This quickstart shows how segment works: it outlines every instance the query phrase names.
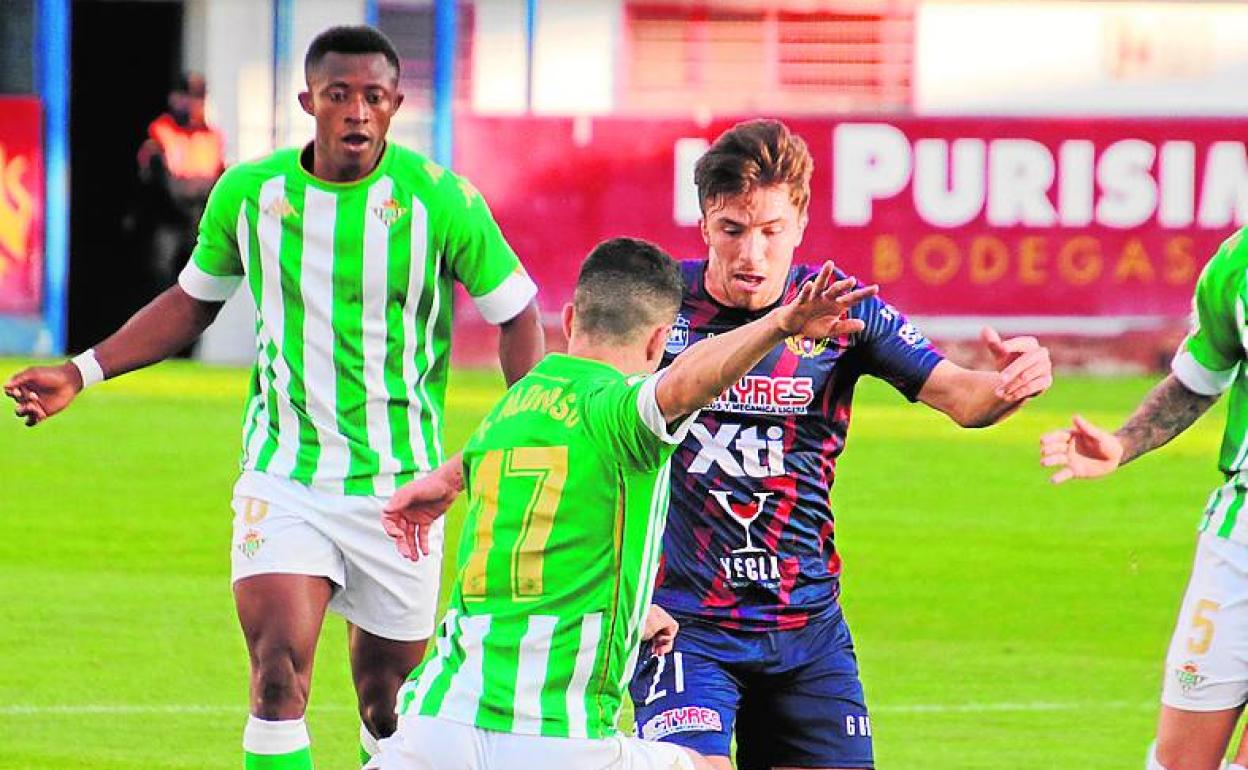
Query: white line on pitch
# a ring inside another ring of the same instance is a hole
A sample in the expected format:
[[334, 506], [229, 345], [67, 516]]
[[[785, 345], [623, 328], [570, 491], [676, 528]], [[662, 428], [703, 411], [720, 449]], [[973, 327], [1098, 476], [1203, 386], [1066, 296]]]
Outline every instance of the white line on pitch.
[[873, 714], [886, 713], [911, 714], [940, 713], [1034, 712], [1057, 712], [1083, 710], [1115, 710], [1154, 709], [1158, 707], [1155, 701], [1090, 701], [1088, 702], [1015, 702], [993, 703], [933, 704], [900, 704], [876, 706], [869, 709]]
[[[0, 715], [119, 715], [168, 714], [172, 715], [185, 714], [242, 714], [247, 709], [245, 705], [156, 704], [145, 705], [113, 704], [48, 705], [16, 705], [0, 704]], [[314, 705], [308, 710], [316, 712], [355, 711], [352, 707], [340, 705]]]
[[[877, 714], [916, 714], [1018, 712], [1059, 712], [1089, 710], [1135, 710], [1156, 709], [1156, 702], [1132, 701], [1090, 701], [1086, 702], [1025, 702], [938, 704], [900, 704], [876, 706], [870, 710]], [[12, 716], [27, 715], [89, 715], [200, 714], [240, 714], [245, 707], [238, 705], [172, 704], [104, 704], [42, 705], [0, 704], [0, 715]], [[354, 708], [347, 705], [312, 705], [310, 712], [352, 712]]]

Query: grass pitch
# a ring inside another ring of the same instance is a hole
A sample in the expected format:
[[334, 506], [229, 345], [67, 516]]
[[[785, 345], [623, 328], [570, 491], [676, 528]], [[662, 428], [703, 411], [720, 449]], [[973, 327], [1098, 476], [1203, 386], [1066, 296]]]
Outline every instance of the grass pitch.
[[[1219, 477], [1214, 462], [1224, 414], [1220, 407], [1171, 445], [1100, 482], [1050, 487], [1037, 463], [1037, 437], [1077, 411], [1115, 428], [1153, 383], [1146, 379], [1102, 380], [1067, 378], [1009, 422], [987, 431], [965, 431], [874, 381], [862, 383], [833, 498], [844, 569], [844, 605], [859, 651], [881, 768], [1115, 768], [1140, 766], [1153, 732], [1162, 660], [1190, 564], [1199, 509]], [[0, 499], [0, 769], [238, 768], [246, 701], [246, 654], [233, 612], [228, 582], [229, 492], [235, 473], [246, 372], [173, 362], [97, 387], [50, 423], [28, 431], [15, 419], [0, 420], [0, 453], [6, 468]], [[320, 768], [354, 768], [357, 733], [341, 620], [331, 616], [322, 635], [309, 711], [314, 753]], [[502, 388], [498, 374], [459, 371], [451, 382], [445, 446], [457, 449]], [[459, 507], [448, 529], [448, 554], [454, 554]], [[0, 360], [0, 380], [23, 364]]]

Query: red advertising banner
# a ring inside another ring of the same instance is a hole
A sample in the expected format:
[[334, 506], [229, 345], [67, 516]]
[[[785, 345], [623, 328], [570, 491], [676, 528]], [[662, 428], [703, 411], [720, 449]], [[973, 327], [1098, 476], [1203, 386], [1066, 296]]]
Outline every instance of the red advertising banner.
[[[810, 219], [798, 260], [814, 262], [829, 258], [867, 282], [880, 282], [883, 296], [909, 313], [923, 315], [1180, 317], [1188, 313], [1196, 275], [1220, 242], [1248, 220], [1248, 119], [887, 118], [850, 120], [795, 118], [785, 122], [808, 143], [815, 160]], [[457, 120], [456, 165], [486, 196], [503, 230], [541, 287], [543, 308], [554, 309], [569, 298], [579, 262], [600, 238], [628, 235], [654, 240], [680, 259], [704, 256], [692, 167], [709, 142], [736, 121], [718, 120], [704, 126], [679, 120], [465, 117]]]
[[41, 307], [44, 242], [44, 162], [42, 150], [42, 109], [38, 98], [2, 96], [0, 100], [0, 314], [25, 315], [37, 314]]

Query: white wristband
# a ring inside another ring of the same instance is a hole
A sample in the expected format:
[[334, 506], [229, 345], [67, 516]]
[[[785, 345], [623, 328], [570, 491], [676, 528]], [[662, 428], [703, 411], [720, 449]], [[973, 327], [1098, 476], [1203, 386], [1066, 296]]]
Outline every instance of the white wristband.
[[79, 369], [83, 383], [83, 389], [102, 382], [105, 378], [104, 373], [96, 357], [93, 348], [88, 350], [71, 359], [71, 363]]

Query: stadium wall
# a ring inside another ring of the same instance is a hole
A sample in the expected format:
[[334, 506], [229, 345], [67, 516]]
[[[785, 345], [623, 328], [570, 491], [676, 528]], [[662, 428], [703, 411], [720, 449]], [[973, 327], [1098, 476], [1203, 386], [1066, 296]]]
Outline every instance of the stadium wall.
[[[1248, 221], [1248, 121], [1241, 119], [1041, 118], [819, 118], [795, 116], [785, 121], [808, 141], [816, 162], [810, 221], [799, 260], [831, 259], [865, 281], [879, 283], [884, 296], [911, 315], [948, 347], [958, 348], [988, 322], [1008, 333], [1040, 333], [1060, 348], [1061, 363], [1085, 369], [1106, 357], [1131, 370], [1155, 368], [1166, 360], [1185, 323], [1195, 278], [1219, 243]], [[616, 234], [649, 238], [683, 259], [703, 256], [691, 168], [710, 140], [736, 121], [725, 117], [705, 123], [677, 119], [464, 117], [458, 123], [456, 167], [482, 189], [506, 235], [541, 286], [541, 306], [553, 314], [570, 297], [578, 263], [597, 241]], [[460, 306], [465, 339], [481, 340], [470, 310]], [[494, 355], [470, 344], [458, 346], [463, 360]], [[499, 163], [497, 158], [524, 158], [523, 162]]]

